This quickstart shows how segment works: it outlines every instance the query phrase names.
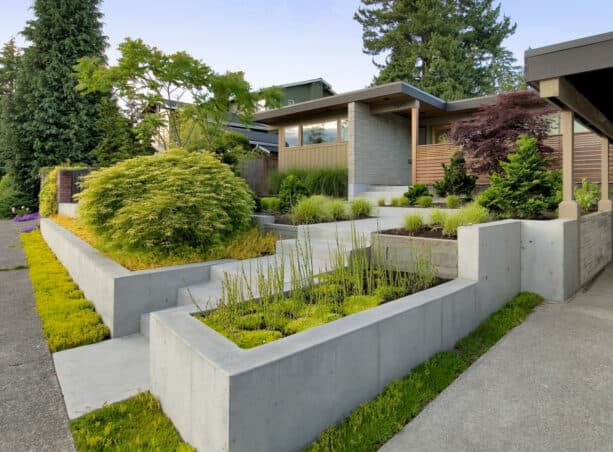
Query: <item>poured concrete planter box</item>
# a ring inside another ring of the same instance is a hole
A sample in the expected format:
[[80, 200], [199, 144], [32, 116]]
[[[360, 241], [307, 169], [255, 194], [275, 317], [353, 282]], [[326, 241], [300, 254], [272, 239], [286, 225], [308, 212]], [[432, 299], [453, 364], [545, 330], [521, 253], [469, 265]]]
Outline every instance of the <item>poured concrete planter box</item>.
[[113, 337], [123, 336], [139, 332], [140, 328], [140, 319], [143, 314], [176, 306], [178, 289], [195, 283], [210, 280], [210, 266], [226, 261], [215, 261], [140, 271], [130, 271], [117, 263], [51, 220], [42, 218], [40, 222], [41, 233], [46, 242], [66, 269], [75, 282], [93, 304], [105, 323], [109, 328]]
[[189, 306], [150, 314], [150, 389], [185, 440], [201, 451], [297, 451], [310, 443], [326, 428], [341, 420], [362, 403], [373, 398], [390, 382], [404, 376], [414, 367], [438, 351], [447, 349], [520, 291], [520, 221], [507, 221], [461, 228], [458, 243], [458, 265], [459, 279], [279, 340], [253, 349], [243, 350], [190, 315], [196, 310]]
[[371, 243], [372, 255], [376, 261], [382, 260], [397, 270], [406, 271], [412, 271], [414, 266], [414, 257], [418, 255], [428, 259], [435, 267], [439, 277], [445, 279], [452, 279], [458, 276], [458, 245], [457, 240], [442, 239], [406, 236], [391, 234], [385, 234], [385, 232], [376, 232], [371, 234]]

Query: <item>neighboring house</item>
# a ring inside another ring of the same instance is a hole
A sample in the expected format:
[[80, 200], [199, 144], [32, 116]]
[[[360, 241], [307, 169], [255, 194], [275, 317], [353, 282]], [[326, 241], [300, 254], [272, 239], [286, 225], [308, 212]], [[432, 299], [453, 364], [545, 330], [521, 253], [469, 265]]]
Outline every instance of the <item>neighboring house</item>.
[[[496, 103], [496, 95], [446, 102], [403, 81], [387, 84], [326, 97], [257, 113], [255, 120], [277, 131], [279, 151], [278, 166], [281, 171], [293, 168], [310, 168], [343, 167], [348, 169], [349, 198], [372, 191], [379, 194], [387, 188], [391, 191], [402, 191], [414, 183], [430, 184], [442, 178], [441, 162], [447, 163], [452, 154], [460, 148], [447, 142], [446, 136], [453, 122], [471, 115], [482, 106]], [[599, 138], [584, 128], [576, 135], [577, 153], [585, 163], [593, 154], [594, 164], [585, 164], [575, 174], [576, 180], [599, 173]], [[553, 135], [547, 140], [558, 154], [561, 144], [559, 135]], [[487, 176], [480, 176], [479, 183], [487, 183]]]
[[336, 93], [328, 82], [321, 78], [317, 78], [300, 82], [285, 84], [278, 87], [283, 90], [282, 107], [320, 98], [336, 95]]

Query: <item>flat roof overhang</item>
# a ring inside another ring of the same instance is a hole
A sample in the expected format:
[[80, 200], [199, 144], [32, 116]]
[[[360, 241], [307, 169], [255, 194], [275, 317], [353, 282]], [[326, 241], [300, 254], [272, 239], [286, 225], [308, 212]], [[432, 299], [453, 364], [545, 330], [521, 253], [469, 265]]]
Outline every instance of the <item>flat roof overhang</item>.
[[530, 49], [525, 52], [525, 73], [526, 81], [540, 92], [541, 96], [561, 108], [573, 110], [578, 119], [588, 127], [604, 135], [613, 141], [613, 32], [602, 34], [534, 49]]

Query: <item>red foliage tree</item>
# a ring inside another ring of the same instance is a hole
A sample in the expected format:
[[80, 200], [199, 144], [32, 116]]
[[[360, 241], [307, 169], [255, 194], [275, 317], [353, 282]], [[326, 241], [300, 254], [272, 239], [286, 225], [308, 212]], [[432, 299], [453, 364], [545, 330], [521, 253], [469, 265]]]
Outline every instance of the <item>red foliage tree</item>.
[[506, 160], [506, 155], [516, 147], [516, 142], [520, 135], [526, 134], [537, 139], [537, 147], [542, 156], [554, 150], [542, 142], [549, 135], [551, 119], [550, 115], [557, 111], [538, 96], [536, 91], [524, 90], [498, 95], [495, 104], [481, 107], [473, 116], [455, 122], [449, 135], [450, 141], [463, 147], [463, 151], [467, 159], [467, 164], [474, 174], [488, 174], [501, 171], [500, 162]]

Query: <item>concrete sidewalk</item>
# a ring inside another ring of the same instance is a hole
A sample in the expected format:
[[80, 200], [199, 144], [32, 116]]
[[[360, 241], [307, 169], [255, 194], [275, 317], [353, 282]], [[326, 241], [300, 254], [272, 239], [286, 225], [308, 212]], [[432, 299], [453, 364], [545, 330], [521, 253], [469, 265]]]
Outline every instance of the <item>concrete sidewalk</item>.
[[[68, 418], [50, 354], [42, 334], [40, 320], [35, 310], [32, 290], [27, 269], [0, 271], [0, 451], [74, 451], [72, 436], [68, 426]], [[15, 224], [9, 221], [0, 221], [0, 270], [26, 264], [18, 232], [26, 223]]]
[[569, 304], [545, 303], [519, 327], [512, 331], [462, 375], [398, 434], [383, 447], [382, 451], [569, 451], [613, 451], [613, 266], [609, 266], [586, 292], [579, 293]]

